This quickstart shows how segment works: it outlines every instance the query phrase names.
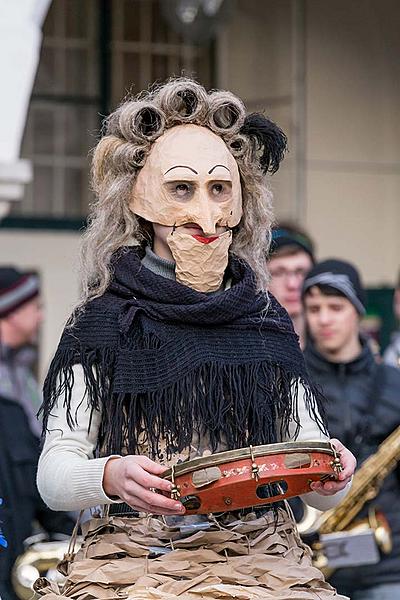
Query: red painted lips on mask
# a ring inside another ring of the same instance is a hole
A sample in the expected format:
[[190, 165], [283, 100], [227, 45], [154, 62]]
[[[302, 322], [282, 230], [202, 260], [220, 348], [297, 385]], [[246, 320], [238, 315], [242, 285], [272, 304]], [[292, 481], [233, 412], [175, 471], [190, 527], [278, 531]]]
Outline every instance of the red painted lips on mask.
[[194, 238], [201, 243], [205, 244], [209, 244], [219, 238], [217, 237], [219, 236], [205, 237], [201, 235], [193, 235]]

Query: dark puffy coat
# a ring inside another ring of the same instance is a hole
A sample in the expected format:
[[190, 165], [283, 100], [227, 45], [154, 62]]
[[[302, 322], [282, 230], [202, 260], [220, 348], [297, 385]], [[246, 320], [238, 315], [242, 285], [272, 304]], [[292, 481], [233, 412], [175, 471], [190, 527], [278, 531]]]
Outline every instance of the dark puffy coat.
[[[362, 352], [355, 360], [344, 364], [328, 362], [310, 343], [306, 348], [305, 356], [308, 369], [315, 382], [320, 385], [327, 399], [326, 410], [330, 435], [339, 439], [356, 455], [359, 466], [367, 457], [376, 452], [378, 447], [400, 424], [400, 371], [390, 366], [377, 364], [367, 344], [362, 341]], [[379, 494], [371, 503], [383, 512], [389, 521], [393, 537], [393, 549], [390, 555], [382, 555], [381, 561], [377, 565], [337, 570], [330, 581], [340, 591], [349, 595], [355, 590], [367, 588], [384, 583], [400, 582], [400, 471], [398, 463], [397, 469], [386, 478]], [[366, 508], [360, 516], [368, 514]]]
[[0, 495], [4, 502], [0, 509], [1, 527], [8, 543], [8, 549], [0, 549], [0, 585], [2, 598], [12, 598], [11, 585], [9, 581], [12, 566], [16, 558], [23, 550], [23, 541], [32, 534], [33, 523], [36, 519], [46, 532], [53, 533], [61, 533], [70, 534], [74, 524], [72, 519], [64, 513], [58, 513], [50, 510], [42, 501], [36, 487], [36, 473], [39, 454], [39, 441], [31, 431], [27, 417], [22, 407], [14, 401], [0, 397]]

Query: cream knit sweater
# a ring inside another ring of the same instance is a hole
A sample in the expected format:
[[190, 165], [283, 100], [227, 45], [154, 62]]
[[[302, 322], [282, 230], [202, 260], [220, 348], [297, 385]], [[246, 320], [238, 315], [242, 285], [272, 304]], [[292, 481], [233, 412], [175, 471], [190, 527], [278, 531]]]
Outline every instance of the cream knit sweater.
[[[71, 406], [71, 413], [76, 415], [78, 425], [71, 431], [66, 421], [65, 410], [59, 405], [54, 409], [48, 423], [49, 431], [46, 436], [43, 450], [39, 461], [37, 479], [38, 488], [45, 503], [54, 510], [80, 510], [103, 504], [119, 502], [109, 498], [103, 490], [103, 476], [105, 465], [111, 457], [93, 458], [101, 416], [99, 412], [93, 412], [89, 429], [91, 411], [85, 397], [85, 386], [82, 367], [77, 364], [74, 368], [74, 385]], [[301, 427], [297, 441], [327, 441], [327, 437], [323, 435], [307, 411], [300, 387], [299, 400], [299, 412]], [[325, 497], [313, 491], [303, 496], [304, 501], [309, 505], [320, 510], [327, 510], [337, 504], [347, 492], [348, 488], [332, 496]], [[294, 440], [295, 422], [289, 427], [292, 433], [288, 440]]]

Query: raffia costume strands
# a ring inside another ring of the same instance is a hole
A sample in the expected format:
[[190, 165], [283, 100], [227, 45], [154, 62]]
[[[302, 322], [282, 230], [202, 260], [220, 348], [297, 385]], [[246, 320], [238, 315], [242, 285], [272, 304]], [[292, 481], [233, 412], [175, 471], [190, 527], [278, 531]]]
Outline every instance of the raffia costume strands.
[[[312, 566], [310, 551], [301, 541], [291, 520], [284, 511], [280, 511], [278, 522], [275, 527], [272, 518], [266, 515], [257, 519], [251, 513], [241, 521], [230, 519], [210, 521], [210, 528], [183, 536], [178, 527], [169, 527], [159, 518], [130, 519], [126, 518], [93, 519], [87, 526], [85, 541], [77, 556], [77, 561], [71, 565], [67, 580], [60, 593], [55, 584], [50, 584], [44, 580], [38, 580], [35, 587], [44, 600], [63, 600], [68, 597], [77, 600], [119, 600], [128, 598], [134, 600], [197, 600], [203, 598], [207, 600], [235, 598], [239, 600], [345, 600], [345, 597], [337, 595], [331, 586], [324, 581], [320, 571]], [[167, 552], [155, 558], [148, 558], [149, 547], [155, 547]]]
[[[307, 408], [324, 430], [324, 426], [318, 415], [319, 395], [309, 382], [297, 339], [287, 314], [273, 298], [257, 292], [253, 271], [242, 261], [231, 259], [227, 274], [231, 281], [231, 287], [215, 295], [207, 295], [152, 273], [141, 264], [142, 249], [125, 247], [115, 258], [113, 281], [104, 296], [89, 303], [75, 326], [65, 330], [45, 383], [44, 426], [57, 400], [63, 403], [71, 427], [75, 426], [75, 415], [71, 410], [74, 363], [83, 365], [89, 405], [102, 412], [97, 455], [144, 453], [166, 464], [200, 451], [192, 442], [199, 439], [211, 451], [278, 442], [287, 433], [291, 418], [299, 424], [297, 398], [300, 381], [304, 385]], [[209, 517], [205, 528], [189, 535], [162, 517], [110, 517], [90, 521], [82, 549], [70, 566], [67, 580], [61, 591], [53, 584], [39, 580], [36, 587], [45, 600], [77, 599], [82, 600], [129, 598], [166, 599], [223, 598], [293, 600], [340, 598], [312, 565], [309, 552], [299, 539], [294, 523], [283, 508], [277, 508], [258, 518], [252, 512], [239, 521], [231, 512], [217, 518]], [[168, 552], [152, 558], [151, 547], [160, 547]], [[191, 517], [176, 518], [185, 525]]]

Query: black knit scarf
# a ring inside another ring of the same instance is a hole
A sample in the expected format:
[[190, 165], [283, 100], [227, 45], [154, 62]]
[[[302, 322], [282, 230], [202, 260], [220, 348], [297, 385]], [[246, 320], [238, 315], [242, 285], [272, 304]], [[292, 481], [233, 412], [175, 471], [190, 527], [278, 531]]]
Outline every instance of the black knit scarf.
[[323, 431], [319, 393], [309, 381], [297, 338], [288, 315], [272, 296], [257, 292], [253, 271], [242, 261], [231, 259], [228, 274], [232, 282], [231, 287], [217, 295], [204, 294], [153, 273], [141, 264], [142, 250], [125, 248], [113, 259], [114, 278], [108, 290], [102, 297], [89, 302], [74, 326], [65, 329], [45, 382], [42, 411], [46, 430], [49, 415], [58, 401], [62, 401], [71, 429], [76, 425], [76, 415], [71, 409], [71, 396], [74, 382], [73, 365], [79, 362], [83, 367], [89, 405], [102, 412], [97, 453], [137, 453], [144, 436], [152, 458], [160, 458], [160, 439], [166, 440], [167, 457], [189, 448], [194, 434], [207, 435], [213, 452], [221, 442], [229, 449], [280, 441], [287, 434], [291, 418], [299, 425], [297, 399], [300, 382], [304, 387], [307, 408]]

